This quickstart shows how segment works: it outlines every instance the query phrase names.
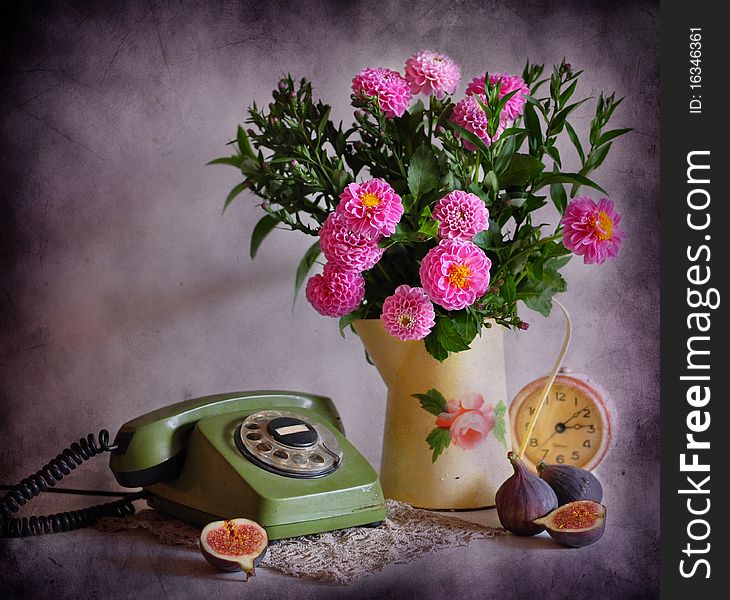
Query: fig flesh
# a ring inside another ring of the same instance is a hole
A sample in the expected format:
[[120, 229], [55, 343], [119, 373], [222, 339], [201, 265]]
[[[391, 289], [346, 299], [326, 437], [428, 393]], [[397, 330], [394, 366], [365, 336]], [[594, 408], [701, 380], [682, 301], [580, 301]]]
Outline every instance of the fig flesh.
[[514, 472], [499, 488], [496, 494], [496, 504], [497, 512], [500, 522], [505, 529], [517, 535], [530, 536], [542, 532], [544, 527], [534, 521], [546, 515], [558, 507], [558, 501], [555, 493], [547, 483], [531, 472], [514, 452], [509, 452], [508, 458], [512, 464]]
[[595, 543], [602, 537], [605, 530], [605, 523], [606, 507], [596, 502], [587, 500], [568, 503], [556, 509], [546, 516], [535, 520], [536, 524], [545, 527], [549, 535], [557, 542], [563, 545], [573, 547], [583, 547]]
[[263, 559], [268, 543], [268, 537], [265, 529], [254, 521], [242, 518], [212, 522], [205, 526], [200, 535], [200, 547], [203, 555], [209, 563], [223, 571], [234, 571], [243, 570], [247, 579], [254, 575], [254, 567]]
[[575, 466], [550, 464], [540, 461], [537, 466], [538, 473], [541, 479], [547, 482], [556, 494], [559, 506], [572, 502], [583, 500], [590, 500], [600, 503], [603, 497], [603, 492], [601, 483], [593, 474], [588, 471]]

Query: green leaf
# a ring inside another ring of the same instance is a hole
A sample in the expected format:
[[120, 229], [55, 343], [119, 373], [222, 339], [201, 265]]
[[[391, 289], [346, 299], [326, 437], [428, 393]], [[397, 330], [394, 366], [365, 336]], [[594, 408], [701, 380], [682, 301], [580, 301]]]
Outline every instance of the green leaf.
[[565, 126], [569, 137], [571, 141], [575, 147], [577, 151], [581, 161], [582, 166], [585, 162], [585, 155], [580, 141], [574, 129], [570, 123], [566, 121]]
[[547, 185], [550, 185], [554, 183], [570, 183], [582, 185], [595, 189], [604, 194], [608, 195], [604, 189], [596, 183], [584, 176], [576, 173], [552, 173], [542, 176], [536, 183], [534, 189], [535, 191]]
[[485, 182], [492, 199], [496, 199], [500, 189], [498, 178], [493, 170], [490, 170], [485, 177]]
[[472, 132], [450, 121], [448, 124], [453, 129], [483, 153], [483, 157], [487, 158], [489, 153], [488, 147], [483, 140]]
[[561, 159], [559, 151], [557, 147], [553, 146], [547, 146], [545, 149], [547, 154], [549, 155], [558, 166], [562, 168]]
[[508, 166], [517, 148], [517, 136], [511, 136], [505, 140], [495, 161], [494, 168], [495, 172], [499, 174], [505, 170]]
[[511, 303], [515, 302], [517, 298], [515, 283], [514, 277], [510, 275], [505, 277], [503, 285], [500, 288], [500, 294], [506, 302]]
[[317, 140], [321, 140], [323, 133], [329, 119], [331, 111], [331, 106], [327, 106], [327, 108], [318, 126], [317, 131]]
[[443, 317], [437, 317], [435, 326], [425, 339], [425, 343], [427, 351], [438, 360], [442, 362], [448, 357], [449, 352], [457, 352], [469, 349], [469, 345], [462, 337], [456, 329], [450, 318], [442, 316]]
[[305, 253], [297, 268], [295, 280], [295, 299], [306, 277], [321, 251], [318, 239], [318, 241], [311, 246], [309, 248]]
[[472, 240], [475, 245], [485, 250], [491, 250], [500, 245], [499, 243], [502, 239], [502, 234], [498, 231], [496, 232], [491, 230], [481, 231], [475, 235]]
[[488, 195], [484, 191], [482, 187], [475, 182], [472, 182], [467, 189], [471, 192], [478, 196], [481, 200], [485, 202], [485, 204], [489, 204], [491, 201]]
[[560, 94], [560, 106], [562, 107], [565, 103], [573, 94], [576, 88], [578, 82], [577, 78], [569, 87]]
[[570, 105], [563, 109], [555, 115], [551, 121], [547, 134], [548, 137], [560, 133], [562, 130], [570, 113], [589, 99], [587, 98]]
[[424, 394], [413, 394], [412, 396], [420, 401], [422, 408], [432, 414], [437, 416], [444, 412], [446, 412], [447, 402], [445, 398], [439, 391], [434, 388], [432, 388]]
[[605, 132], [600, 137], [596, 145], [599, 146], [615, 138], [634, 130], [631, 128], [624, 128], [622, 129], [617, 129]]
[[235, 198], [249, 186], [247, 179], [246, 181], [240, 183], [233, 188], [228, 195], [224, 203], [222, 211], [223, 213], [226, 209]]
[[249, 157], [245, 157], [241, 163], [240, 166], [242, 173], [247, 176], [251, 176], [259, 172], [259, 163], [256, 159]]
[[466, 344], [470, 344], [479, 332], [480, 324], [478, 320], [467, 309], [455, 312], [452, 321], [454, 328]]
[[266, 215], [256, 224], [253, 230], [250, 245], [250, 255], [251, 259], [254, 259], [257, 253], [259, 247], [264, 238], [276, 227], [278, 220], [270, 215]]
[[555, 183], [550, 185], [550, 192], [551, 198], [556, 208], [561, 215], [564, 213], [567, 206], [567, 195], [564, 188], [563, 184]]
[[419, 199], [424, 194], [434, 189], [439, 184], [439, 172], [437, 160], [429, 146], [422, 144], [416, 151], [412, 157], [407, 176], [408, 186], [415, 199]]
[[506, 434], [506, 421], [505, 417], [506, 409], [504, 402], [500, 400], [495, 409], [496, 420], [492, 431], [496, 439], [507, 449]]
[[512, 158], [508, 167], [499, 179], [502, 189], [515, 186], [523, 186], [527, 184], [541, 173], [544, 168], [544, 164], [539, 160], [533, 156], [526, 154], [515, 153]]
[[242, 156], [236, 155], [234, 156], [217, 158], [210, 161], [206, 165], [220, 164], [233, 166], [237, 168], [240, 168], [242, 160]]
[[433, 450], [432, 457], [432, 464], [450, 444], [449, 429], [435, 428], [428, 434], [426, 440], [429, 446]]
[[543, 144], [543, 139], [539, 120], [535, 111], [533, 104], [528, 101], [524, 106], [524, 121], [528, 134], [529, 148], [531, 154], [536, 154]]
[[592, 151], [589, 156], [582, 171], [588, 172], [597, 168], [603, 163], [613, 143], [608, 143]]
[[363, 318], [365, 310], [361, 308], [341, 317], [338, 322], [340, 335], [344, 338], [345, 336], [345, 329], [349, 326], [354, 322]]
[[239, 125], [237, 131], [237, 143], [240, 153], [251, 158], [255, 158], [256, 156], [250, 144], [250, 142], [246, 133], [242, 126]]

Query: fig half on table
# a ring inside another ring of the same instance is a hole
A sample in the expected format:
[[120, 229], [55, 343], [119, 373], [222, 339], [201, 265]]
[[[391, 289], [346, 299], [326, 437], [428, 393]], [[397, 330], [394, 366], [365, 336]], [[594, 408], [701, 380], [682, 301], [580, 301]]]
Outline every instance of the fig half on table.
[[264, 557], [268, 544], [268, 537], [265, 529], [255, 522], [244, 518], [235, 519], [212, 522], [205, 526], [200, 535], [200, 547], [203, 555], [209, 563], [223, 571], [233, 571], [242, 570], [246, 576], [246, 580], [254, 574], [254, 568]]
[[557, 542], [563, 545], [573, 547], [583, 547], [595, 543], [602, 537], [605, 530], [605, 524], [606, 506], [590, 500], [583, 500], [564, 504], [544, 517], [534, 520], [535, 524], [545, 528], [550, 536]]

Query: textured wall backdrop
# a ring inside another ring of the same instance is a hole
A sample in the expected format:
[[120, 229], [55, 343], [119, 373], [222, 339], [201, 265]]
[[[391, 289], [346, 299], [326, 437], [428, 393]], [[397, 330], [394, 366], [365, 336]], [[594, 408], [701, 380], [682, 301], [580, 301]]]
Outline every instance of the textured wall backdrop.
[[[369, 65], [401, 69], [406, 56], [424, 47], [442, 50], [460, 62], [465, 81], [487, 69], [520, 72], [525, 61], [556, 63], [564, 58], [585, 72], [578, 92], [596, 96], [603, 89], [627, 96], [616, 115], [616, 124], [636, 129], [618, 142], [597, 178], [610, 191], [624, 217], [628, 239], [619, 258], [598, 268], [573, 260], [566, 270], [570, 290], [562, 298], [574, 317], [575, 335], [567, 364], [592, 375], [610, 390], [618, 423], [616, 443], [599, 470], [610, 508], [614, 558], [582, 572], [612, 583], [601, 595], [654, 596], [658, 575], [658, 18], [654, 2], [428, 1], [410, 5], [396, 2], [177, 2], [2, 3], [12, 8], [0, 20], [2, 57], [0, 207], [0, 332], [0, 480], [11, 483], [37, 468], [71, 440], [104, 426], [112, 430], [136, 415], [182, 399], [221, 391], [274, 388], [307, 390], [334, 397], [353, 442], [376, 466], [379, 462], [385, 390], [354, 335], [342, 340], [334, 322], [319, 316], [302, 300], [292, 307], [294, 269], [309, 239], [277, 230], [264, 243], [254, 263], [247, 254], [250, 230], [261, 215], [252, 196], [243, 196], [221, 217], [222, 200], [237, 178], [232, 168], [203, 165], [223, 152], [250, 102], [265, 103], [278, 78], [287, 71], [312, 79], [316, 93], [334, 106], [334, 117], [350, 122], [349, 83], [355, 72]], [[509, 393], [548, 370], [559, 347], [563, 325], [557, 314], [548, 320], [524, 310], [530, 331], [506, 335]], [[74, 485], [111, 486], [111, 476], [102, 460], [79, 471]], [[588, 108], [577, 111], [576, 126], [585, 135], [591, 114]], [[507, 570], [487, 574], [495, 590], [512, 574]]]

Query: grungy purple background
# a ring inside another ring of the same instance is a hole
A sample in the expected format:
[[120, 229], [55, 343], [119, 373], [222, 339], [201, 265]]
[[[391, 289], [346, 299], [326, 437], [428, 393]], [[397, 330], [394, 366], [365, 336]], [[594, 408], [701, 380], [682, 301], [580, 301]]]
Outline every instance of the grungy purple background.
[[[334, 106], [333, 117], [350, 123], [349, 86], [354, 73], [369, 65], [401, 69], [406, 57], [424, 47], [445, 51], [462, 65], [460, 95], [469, 79], [487, 70], [520, 73], [526, 59], [551, 64], [565, 58], [584, 73], [578, 94], [596, 96], [603, 90], [626, 96], [614, 124], [636, 130], [618, 141], [597, 178], [617, 203], [628, 238], [619, 258], [598, 268], [573, 260], [565, 270], [570, 290], [561, 298], [572, 313], [576, 334], [566, 364], [595, 378], [610, 391], [617, 427], [613, 447], [596, 472], [604, 484], [610, 524], [602, 542], [582, 551], [561, 550], [540, 539], [520, 544], [508, 537], [431, 555], [411, 564], [395, 566], [353, 588], [320, 587], [263, 573], [245, 591], [264, 597], [644, 598], [658, 595], [658, 411], [658, 226], [658, 5], [653, 2], [458, 1], [394, 2], [199, 2], [169, 1], [10, 3], [0, 19], [1, 92], [0, 385], [0, 481], [12, 484], [41, 466], [69, 442], [105, 426], [113, 432], [133, 416], [179, 400], [224, 391], [279, 388], [317, 392], [334, 398], [352, 441], [375, 466], [379, 463], [386, 390], [354, 335], [341, 339], [335, 322], [319, 316], [302, 299], [292, 307], [294, 270], [310, 239], [278, 230], [265, 241], [255, 262], [248, 258], [249, 235], [261, 214], [254, 197], [243, 195], [221, 216], [222, 199], [239, 178], [232, 168], [203, 165], [223, 153], [250, 102], [266, 103], [279, 77], [288, 71], [312, 79], [316, 95]], [[3, 595], [75, 598], [87, 593], [105, 597], [150, 597], [241, 593], [197, 573], [209, 573], [194, 556], [176, 563], [149, 537], [119, 534], [111, 539], [93, 531], [4, 543]], [[562, 322], [557, 314], [548, 319], [524, 309], [530, 330], [506, 335], [509, 394], [549, 370], [562, 338]], [[104, 459], [83, 466], [68, 485], [110, 488], [114, 484]], [[39, 506], [47, 512], [83, 506], [83, 498], [54, 497]], [[593, 107], [577, 110], [574, 124], [585, 140]], [[569, 167], [576, 164], [573, 150], [562, 146]]]

